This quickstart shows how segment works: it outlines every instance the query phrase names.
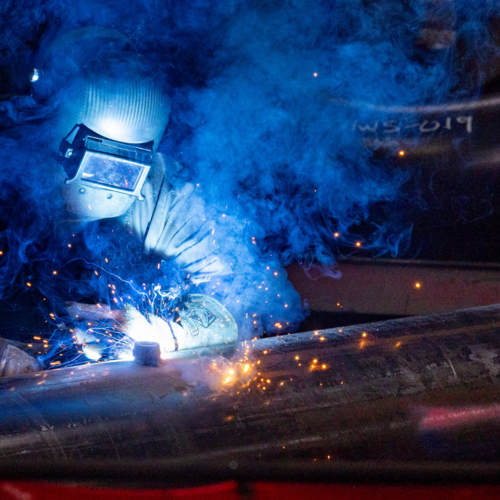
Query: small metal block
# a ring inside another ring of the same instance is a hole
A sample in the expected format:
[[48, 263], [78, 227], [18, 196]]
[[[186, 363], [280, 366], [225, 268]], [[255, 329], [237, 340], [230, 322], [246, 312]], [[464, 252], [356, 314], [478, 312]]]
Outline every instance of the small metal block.
[[161, 355], [160, 346], [157, 342], [139, 341], [140, 342], [135, 342], [133, 350], [134, 361], [138, 364], [145, 366], [151, 366], [158, 367], [161, 363]]

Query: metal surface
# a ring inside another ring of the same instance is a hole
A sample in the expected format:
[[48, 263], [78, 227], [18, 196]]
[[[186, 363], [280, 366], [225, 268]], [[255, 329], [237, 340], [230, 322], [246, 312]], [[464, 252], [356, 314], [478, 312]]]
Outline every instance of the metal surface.
[[307, 302], [311, 311], [334, 312], [397, 316], [419, 315], [449, 312], [461, 309], [490, 305], [500, 302], [500, 264], [420, 261], [416, 260], [351, 258], [340, 262], [332, 271], [341, 273], [342, 279], [337, 279], [322, 275], [307, 274], [301, 266], [293, 265], [287, 268], [288, 275], [295, 288]]
[[201, 361], [174, 360], [159, 368], [144, 367], [125, 362], [103, 363], [2, 380], [0, 384], [0, 456], [61, 459], [104, 458], [196, 458], [214, 462], [227, 456], [236, 459], [288, 459], [292, 458], [378, 460], [494, 460], [499, 458], [500, 428], [500, 386], [499, 382], [500, 306], [492, 306], [448, 314], [413, 318], [265, 339], [253, 342], [254, 370], [249, 384], [244, 380], [229, 387], [212, 375]]

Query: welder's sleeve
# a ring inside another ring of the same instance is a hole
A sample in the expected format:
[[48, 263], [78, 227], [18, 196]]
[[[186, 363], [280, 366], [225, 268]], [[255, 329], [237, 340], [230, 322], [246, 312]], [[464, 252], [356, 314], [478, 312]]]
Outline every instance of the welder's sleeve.
[[189, 183], [179, 190], [172, 189], [168, 181], [165, 165], [167, 160], [157, 153], [152, 171], [145, 184], [142, 191], [145, 200], [134, 204], [128, 218], [128, 223], [141, 239], [147, 252], [156, 254], [166, 259], [172, 259], [189, 275], [192, 281], [199, 282], [206, 280], [211, 276], [229, 274], [229, 269], [223, 263], [218, 254], [219, 249], [217, 229], [214, 223], [207, 218], [203, 201], [195, 192], [195, 187]]
[[0, 377], [7, 377], [29, 373], [39, 371], [41, 370], [41, 366], [37, 360], [22, 350], [10, 344], [5, 340], [0, 338]]

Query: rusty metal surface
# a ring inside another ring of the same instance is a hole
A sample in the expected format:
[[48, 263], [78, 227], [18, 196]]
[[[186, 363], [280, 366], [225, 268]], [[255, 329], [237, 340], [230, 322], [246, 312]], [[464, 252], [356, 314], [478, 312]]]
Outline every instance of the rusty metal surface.
[[411, 318], [260, 340], [252, 343], [255, 372], [250, 380], [242, 380], [229, 387], [213, 383], [201, 361], [176, 360], [161, 368], [144, 367], [125, 362], [103, 363], [1, 380], [0, 385], [0, 457], [39, 457], [55, 459], [108, 458], [162, 458], [203, 457], [212, 461], [229, 456], [250, 459], [307, 458], [321, 460], [335, 459], [448, 460], [497, 460], [500, 440], [500, 306], [490, 306], [448, 314]]
[[336, 312], [393, 316], [424, 315], [454, 311], [459, 309], [470, 308], [500, 303], [500, 264], [494, 264], [455, 262], [411, 261], [395, 259], [374, 259], [352, 258], [340, 262], [332, 271], [341, 273], [342, 277], [338, 279], [309, 272], [309, 276], [300, 265], [292, 265], [287, 268], [288, 275], [295, 288], [307, 302], [312, 311]]

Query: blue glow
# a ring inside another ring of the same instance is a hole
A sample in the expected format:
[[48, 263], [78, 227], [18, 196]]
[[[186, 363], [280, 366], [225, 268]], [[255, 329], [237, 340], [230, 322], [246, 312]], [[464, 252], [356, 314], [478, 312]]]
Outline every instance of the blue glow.
[[[493, 3], [455, 0], [453, 17], [448, 15], [451, 2], [436, 2], [436, 12], [429, 12], [431, 2], [381, 2], [304, 0], [255, 2], [241, 0], [156, 2], [151, 0], [132, 0], [114, 7], [90, 0], [65, 3], [58, 0], [32, 0], [30, 10], [15, 2], [0, 8], [4, 25], [0, 44], [11, 67], [29, 64], [61, 34], [87, 25], [112, 26], [131, 38], [147, 73], [156, 77], [161, 67], [167, 69], [165, 87], [173, 102], [170, 123], [158, 150], [173, 159], [169, 179], [176, 189], [191, 181], [207, 206], [207, 216], [217, 223], [217, 238], [224, 258], [235, 272], [194, 286], [180, 269], [153, 255], [144, 255], [138, 243], [118, 221], [70, 222], [57, 188], [63, 180], [46, 146], [51, 142], [51, 121], [58, 104], [65, 99], [65, 89], [55, 92], [47, 73], [37, 84], [35, 95], [0, 101], [0, 116], [7, 125], [0, 130], [2, 227], [0, 242], [0, 294], [5, 301], [38, 290], [37, 306], [51, 329], [49, 337], [70, 360], [82, 360], [81, 353], [68, 340], [66, 325], [78, 323], [65, 312], [66, 301], [87, 301], [122, 310], [127, 303], [154, 314], [159, 306], [149, 299], [155, 286], [212, 295], [228, 307], [238, 323], [242, 338], [293, 331], [306, 314], [298, 295], [287, 280], [283, 266], [297, 259], [305, 266], [328, 270], [340, 254], [353, 252], [357, 245], [378, 255], [403, 255], [411, 239], [412, 221], [404, 216], [409, 201], [401, 192], [410, 175], [399, 168], [377, 163], [355, 131], [357, 125], [389, 120], [383, 106], [407, 106], [463, 100], [478, 96], [488, 73], [489, 55], [499, 52], [489, 31], [489, 21], [497, 15]], [[440, 41], [425, 58], [421, 46], [429, 35], [425, 27], [430, 18], [451, 19], [453, 35]], [[97, 319], [95, 329], [130, 351], [122, 326]], [[86, 77], [69, 56], [59, 63], [77, 79]], [[173, 314], [177, 298], [173, 295], [162, 308], [163, 314]], [[9, 94], [23, 94], [13, 77]], [[56, 350], [47, 357], [47, 362], [61, 354]], [[351, 106], [368, 101], [372, 106]]]

